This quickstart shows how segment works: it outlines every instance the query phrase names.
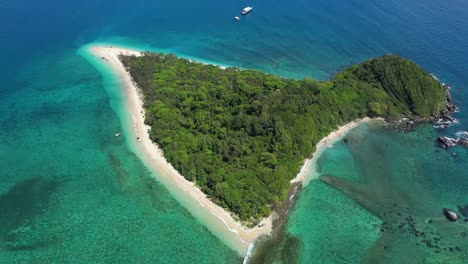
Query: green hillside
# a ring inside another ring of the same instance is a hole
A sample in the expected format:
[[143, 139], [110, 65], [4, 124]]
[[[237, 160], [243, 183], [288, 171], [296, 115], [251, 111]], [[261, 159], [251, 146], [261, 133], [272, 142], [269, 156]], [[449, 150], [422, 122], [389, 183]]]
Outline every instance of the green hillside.
[[299, 171], [304, 159], [311, 156], [318, 141], [339, 126], [358, 118], [367, 116], [394, 119], [405, 117], [428, 117], [442, 109], [446, 99], [443, 87], [418, 65], [401, 57], [389, 55], [370, 60], [352, 67], [338, 74], [333, 80], [322, 82], [310, 79], [300, 80], [287, 79], [253, 70], [241, 70], [237, 68], [222, 69], [215, 66], [190, 62], [172, 55], [157, 53], [145, 53], [143, 57], [121, 56], [122, 61], [145, 96], [146, 122], [151, 128], [150, 138], [161, 147], [166, 157], [176, 169], [190, 181], [194, 181], [216, 203], [235, 213], [241, 220], [253, 223], [270, 213], [274, 206], [286, 196], [290, 181]]

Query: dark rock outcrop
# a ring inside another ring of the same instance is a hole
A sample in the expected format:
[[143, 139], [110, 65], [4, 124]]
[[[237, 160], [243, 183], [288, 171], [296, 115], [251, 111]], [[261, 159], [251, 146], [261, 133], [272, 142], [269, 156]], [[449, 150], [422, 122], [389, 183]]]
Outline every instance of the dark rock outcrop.
[[445, 109], [443, 109], [436, 113], [433, 117], [436, 125], [440, 128], [446, 128], [450, 126], [455, 120], [455, 119], [451, 117], [451, 114], [457, 111], [459, 111], [458, 110], [457, 106], [453, 104], [452, 98], [450, 92], [450, 87], [446, 84], [443, 85], [446, 94], [446, 98]]
[[449, 148], [453, 147], [457, 144], [457, 140], [455, 139], [443, 136], [444, 137], [438, 137], [437, 140], [444, 148]]
[[451, 209], [444, 208], [443, 211], [443, 213], [448, 220], [452, 222], [454, 222], [458, 220], [458, 217], [455, 212], [450, 210]]
[[[468, 148], [468, 139], [464, 138], [460, 138], [458, 141], [458, 144], [466, 148]], [[468, 208], [467, 209], [468, 211]]]
[[468, 205], [464, 205], [466, 206], [458, 206], [459, 211], [463, 216], [468, 217]]
[[464, 138], [456, 138], [458, 139], [443, 136], [437, 138], [437, 142], [444, 148], [450, 148], [456, 146], [457, 144], [463, 147], [468, 148], [468, 139]]

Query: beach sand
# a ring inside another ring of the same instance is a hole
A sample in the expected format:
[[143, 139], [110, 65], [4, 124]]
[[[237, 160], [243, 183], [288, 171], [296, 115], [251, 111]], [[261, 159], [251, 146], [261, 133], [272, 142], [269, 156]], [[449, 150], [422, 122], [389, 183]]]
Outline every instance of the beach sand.
[[243, 225], [232, 217], [230, 213], [221, 207], [213, 203], [194, 183], [187, 180], [175, 170], [175, 168], [164, 158], [162, 150], [150, 140], [148, 131], [150, 127], [144, 124], [144, 116], [145, 112], [142, 106], [142, 101], [141, 94], [118, 58], [119, 54], [141, 56], [140, 52], [128, 49], [110, 46], [90, 46], [89, 51], [108, 65], [118, 73], [125, 88], [127, 99], [127, 104], [129, 108], [131, 116], [131, 122], [134, 129], [133, 133], [133, 139], [129, 139], [134, 142], [139, 158], [152, 170], [157, 178], [182, 205], [186, 207], [191, 214], [203, 223], [216, 235], [241, 254], [245, 255], [249, 246], [255, 239], [264, 234], [269, 234], [272, 230], [272, 217], [263, 219], [260, 224], [253, 228], [248, 228]]
[[[229, 212], [214, 203], [193, 183], [187, 180], [181, 175], [174, 168], [165, 158], [161, 149], [150, 140], [148, 131], [150, 127], [144, 124], [145, 114], [141, 93], [118, 58], [119, 54], [141, 56], [141, 52], [125, 48], [106, 45], [93, 45], [88, 48], [90, 53], [101, 60], [117, 72], [125, 89], [127, 99], [125, 103], [130, 111], [130, 120], [122, 120], [124, 125], [130, 123], [133, 128], [129, 130], [131, 144], [134, 148], [137, 155], [153, 173], [156, 177], [182, 205], [186, 207], [189, 212], [223, 241], [242, 255], [246, 254], [249, 247], [258, 237], [272, 232], [272, 216], [265, 218], [255, 228], [248, 228], [233, 218]], [[365, 118], [341, 127], [319, 142], [312, 159], [306, 159], [300, 172], [292, 182], [301, 182], [305, 184], [311, 179], [310, 175], [320, 154], [346, 134], [351, 129], [371, 119]]]

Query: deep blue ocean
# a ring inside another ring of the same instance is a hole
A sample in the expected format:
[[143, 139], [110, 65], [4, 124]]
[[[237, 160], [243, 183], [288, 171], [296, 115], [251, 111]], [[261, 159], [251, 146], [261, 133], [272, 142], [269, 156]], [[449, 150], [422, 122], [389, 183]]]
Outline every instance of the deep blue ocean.
[[[227, 65], [256, 69], [292, 78], [310, 77], [325, 80], [351, 64], [388, 53], [398, 54], [413, 60], [451, 86], [452, 97], [461, 110], [454, 115], [460, 122], [443, 131], [427, 124], [408, 134], [366, 126], [352, 132], [349, 137], [370, 139], [359, 146], [350, 146], [341, 142], [324, 154], [320, 162], [322, 172], [357, 180], [365, 179], [384, 166], [386, 178], [399, 193], [390, 197], [418, 200], [417, 192], [428, 202], [413, 202], [408, 206], [418, 211], [418, 216], [436, 217], [442, 206], [468, 205], [468, 153], [460, 147], [447, 151], [436, 148], [434, 141], [438, 135], [455, 136], [456, 131], [468, 131], [468, 1], [398, 0], [376, 1], [366, 0], [290, 1], [244, 0], [240, 1], [122, 0], [43, 1], [22, 0], [12, 1], [0, 0], [0, 228], [0, 263], [173, 263], [239, 263], [243, 259], [188, 213], [150, 174], [121, 138], [108, 137], [121, 129], [118, 116], [111, 107], [101, 74], [76, 52], [83, 45], [100, 42], [152, 50], [159, 50]], [[300, 263], [358, 263], [380, 235], [380, 222], [343, 194], [317, 181], [312, 181], [301, 194], [291, 215], [287, 231], [298, 239], [294, 252]], [[435, 263], [457, 263], [445, 254], [452, 246], [447, 244], [434, 254], [442, 257], [429, 259]], [[388, 255], [404, 255], [410, 247], [408, 239]], [[412, 263], [424, 262], [429, 251], [416, 249]], [[255, 11], [237, 21], [233, 20], [246, 5], [252, 5]], [[315, 217], [317, 210], [336, 216], [334, 221]], [[388, 262], [405, 263], [402, 259], [390, 257]], [[387, 161], [378, 168], [364, 165]], [[378, 148], [379, 142], [385, 142], [389, 148]]]

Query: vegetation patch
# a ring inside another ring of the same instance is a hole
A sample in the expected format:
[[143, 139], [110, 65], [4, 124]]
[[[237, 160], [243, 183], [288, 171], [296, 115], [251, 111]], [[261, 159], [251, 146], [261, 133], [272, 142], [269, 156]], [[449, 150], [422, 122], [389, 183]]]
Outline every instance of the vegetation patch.
[[151, 126], [150, 136], [162, 149], [167, 160], [187, 179], [196, 183], [214, 202], [236, 214], [241, 220], [253, 223], [268, 215], [277, 203], [286, 197], [290, 181], [297, 175], [305, 158], [310, 158], [319, 140], [340, 126], [362, 117], [383, 117], [387, 119], [399, 119], [403, 117], [429, 117], [445, 107], [445, 93], [443, 87], [418, 65], [399, 56], [387, 55], [348, 68], [329, 81], [317, 81], [312, 79], [296, 80], [284, 78], [254, 70], [243, 70], [236, 68], [221, 69], [215, 66], [192, 62], [170, 54], [154, 53], [145, 53], [142, 57], [120, 56], [121, 60], [144, 95], [144, 107], [146, 111], [146, 123]]

